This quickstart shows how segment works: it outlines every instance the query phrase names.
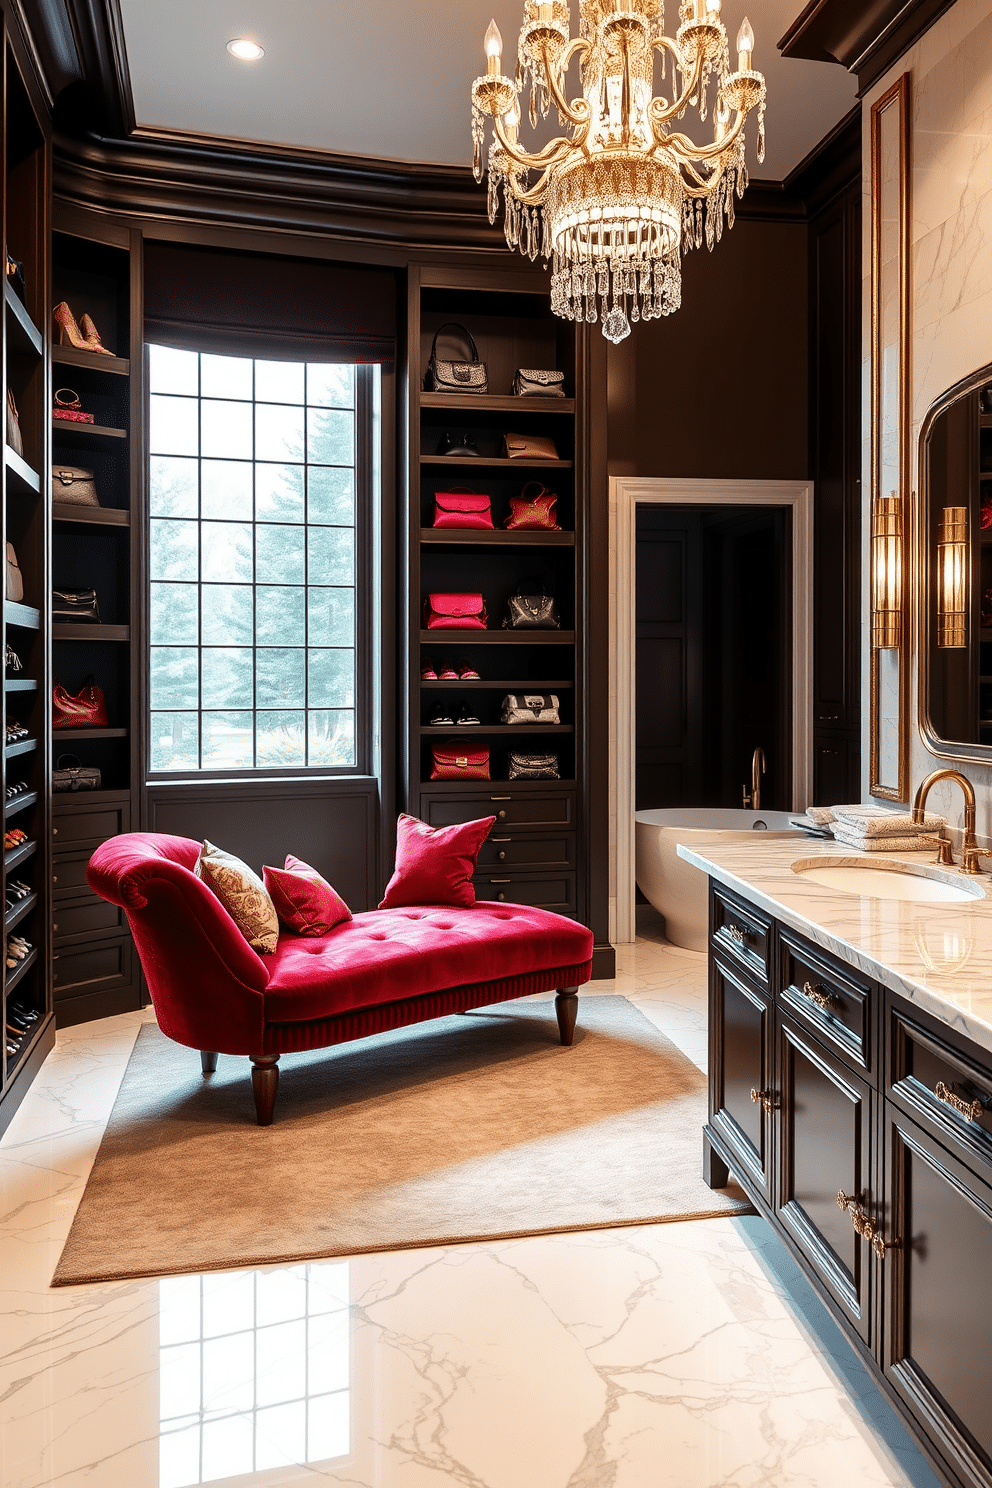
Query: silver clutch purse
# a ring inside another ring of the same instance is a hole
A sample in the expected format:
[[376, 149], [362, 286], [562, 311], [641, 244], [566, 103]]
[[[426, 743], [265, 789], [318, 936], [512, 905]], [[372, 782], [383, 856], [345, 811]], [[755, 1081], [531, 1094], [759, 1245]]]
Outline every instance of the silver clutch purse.
[[508, 694], [503, 698], [501, 720], [503, 724], [516, 725], [556, 725], [560, 723], [558, 695], [548, 694]]
[[519, 780], [560, 779], [559, 767], [557, 754], [551, 753], [541, 754], [509, 752], [508, 780]]

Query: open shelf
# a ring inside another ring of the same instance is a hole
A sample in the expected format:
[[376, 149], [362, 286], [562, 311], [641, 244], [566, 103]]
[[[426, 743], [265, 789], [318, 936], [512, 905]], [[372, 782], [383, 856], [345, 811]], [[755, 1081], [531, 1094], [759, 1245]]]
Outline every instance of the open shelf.
[[5, 445], [5, 461], [8, 471], [16, 478], [13, 484], [16, 489], [23, 488], [25, 492], [35, 494], [40, 493], [41, 485], [40, 478], [37, 472], [13, 449], [9, 445]]
[[532, 693], [573, 689], [575, 684], [571, 681], [553, 680], [527, 680], [523, 682], [515, 680], [459, 679], [421, 679], [421, 686], [423, 690], [446, 689], [486, 689], [507, 692]]
[[6, 300], [13, 338], [21, 342], [24, 350], [30, 350], [40, 357], [43, 352], [43, 336], [34, 323], [17, 293], [8, 281], [6, 288]]
[[67, 739], [92, 739], [90, 740], [126, 738], [129, 731], [125, 728], [100, 728], [58, 728], [53, 730], [53, 739], [56, 743], [60, 740]]
[[53, 364], [87, 368], [124, 377], [130, 376], [130, 361], [124, 358], [87, 351], [64, 345], [52, 347], [52, 360]]
[[127, 439], [127, 430], [119, 428], [65, 420], [52, 419], [53, 436], [70, 432], [73, 438], [80, 434], [90, 437], [117, 439]]
[[58, 641], [83, 641], [128, 642], [130, 638], [130, 627], [125, 625], [61, 622], [52, 624], [52, 639]]
[[30, 753], [35, 751], [37, 747], [37, 739], [29, 738], [5, 746], [4, 755], [5, 759], [11, 759], [24, 754]]
[[[38, 958], [38, 947], [34, 946], [25, 958], [18, 963], [16, 967], [8, 971], [5, 983], [5, 990], [8, 997]], [[25, 1045], [31, 1040], [25, 1038]], [[20, 1049], [17, 1054], [20, 1058]]]
[[485, 410], [494, 411], [575, 414], [575, 400], [567, 397], [520, 397], [512, 395], [469, 395], [432, 392], [421, 392], [420, 397], [421, 407], [461, 411]]
[[5, 872], [8, 874], [20, 864], [35, 854], [37, 847], [37, 842], [31, 839], [5, 852], [4, 859]]
[[62, 524], [116, 526], [125, 528], [130, 525], [130, 512], [121, 509], [89, 506], [53, 501], [52, 508], [53, 520]]
[[15, 678], [5, 678], [5, 691], [10, 693], [36, 691], [38, 686], [37, 680], [33, 678]]
[[516, 546], [575, 546], [574, 532], [515, 529], [422, 528], [421, 533], [421, 545]]
[[4, 806], [4, 817], [5, 821], [37, 803], [39, 794], [35, 791], [29, 791], [5, 801]]
[[4, 608], [5, 621], [8, 626], [14, 626], [25, 629], [36, 630], [40, 629], [40, 612], [37, 608], [6, 599]]
[[531, 725], [497, 725], [475, 724], [470, 725], [447, 724], [443, 725], [422, 725], [420, 731], [423, 736], [452, 736], [456, 738], [463, 734], [468, 740], [474, 734], [497, 735], [561, 735], [574, 733], [574, 725], [535, 724]]
[[454, 646], [458, 644], [463, 645], [489, 644], [532, 645], [575, 645], [575, 635], [574, 631], [535, 629], [519, 630], [429, 629], [420, 631], [421, 644]]
[[33, 893], [16, 903], [12, 908], [6, 910], [4, 920], [6, 933], [12, 930], [36, 907], [38, 901], [38, 895]]
[[564, 470], [573, 468], [573, 461], [563, 460], [535, 459], [531, 460], [476, 456], [459, 457], [452, 455], [422, 455], [420, 463], [423, 467], [438, 468], [450, 467], [461, 468], [514, 470], [549, 469]]

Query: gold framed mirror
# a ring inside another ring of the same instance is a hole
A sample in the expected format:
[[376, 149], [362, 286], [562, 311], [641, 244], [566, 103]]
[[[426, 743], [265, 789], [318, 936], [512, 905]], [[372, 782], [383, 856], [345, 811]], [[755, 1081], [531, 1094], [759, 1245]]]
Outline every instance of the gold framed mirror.
[[871, 440], [870, 463], [871, 519], [870, 795], [900, 801], [908, 800], [909, 647], [907, 601], [910, 545], [909, 404], [910, 373], [909, 262], [909, 73], [905, 73], [870, 108], [871, 184]]
[[992, 762], [992, 366], [990, 362], [950, 388], [930, 406], [922, 426], [919, 445], [920, 503], [918, 526], [919, 617], [919, 723], [927, 750], [941, 758], [958, 761]]

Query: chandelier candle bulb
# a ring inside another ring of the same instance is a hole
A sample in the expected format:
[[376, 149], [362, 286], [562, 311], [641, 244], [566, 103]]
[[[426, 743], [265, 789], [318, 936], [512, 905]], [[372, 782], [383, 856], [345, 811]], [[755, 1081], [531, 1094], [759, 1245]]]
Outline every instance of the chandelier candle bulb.
[[487, 76], [499, 76], [502, 50], [502, 37], [494, 19], [490, 23], [484, 38], [484, 49], [487, 60]]
[[747, 72], [751, 70], [752, 54], [755, 42], [753, 30], [746, 16], [740, 28], [737, 39], [738, 61], [738, 71]]

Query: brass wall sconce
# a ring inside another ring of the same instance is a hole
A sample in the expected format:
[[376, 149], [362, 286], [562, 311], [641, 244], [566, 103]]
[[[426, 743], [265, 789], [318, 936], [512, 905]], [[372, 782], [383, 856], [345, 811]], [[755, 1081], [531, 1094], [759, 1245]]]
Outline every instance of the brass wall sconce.
[[894, 492], [890, 497], [875, 497], [872, 506], [872, 645], [874, 650], [898, 650], [902, 643], [903, 596], [902, 591], [903, 561], [903, 530], [901, 501]]
[[966, 506], [946, 506], [942, 512], [937, 549], [937, 646], [945, 648], [964, 648], [967, 643], [967, 610], [968, 510]]

